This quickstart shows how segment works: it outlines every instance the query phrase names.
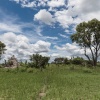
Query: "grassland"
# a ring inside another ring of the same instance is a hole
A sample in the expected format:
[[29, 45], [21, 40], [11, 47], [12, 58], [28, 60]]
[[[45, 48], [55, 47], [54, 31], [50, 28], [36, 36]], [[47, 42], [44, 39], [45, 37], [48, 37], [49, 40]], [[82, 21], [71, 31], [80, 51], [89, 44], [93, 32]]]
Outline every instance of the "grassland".
[[37, 69], [33, 69], [33, 72], [29, 73], [25, 71], [25, 72], [20, 71], [16, 72], [16, 70], [10, 70], [8, 71], [7, 69], [5, 70], [1, 68], [0, 71], [0, 100], [100, 100], [100, 68], [92, 69], [88, 69], [77, 66], [76, 65], [74, 69], [72, 66], [72, 65], [65, 66], [61, 65], [61, 66], [50, 65], [49, 67], [41, 72], [41, 71]]

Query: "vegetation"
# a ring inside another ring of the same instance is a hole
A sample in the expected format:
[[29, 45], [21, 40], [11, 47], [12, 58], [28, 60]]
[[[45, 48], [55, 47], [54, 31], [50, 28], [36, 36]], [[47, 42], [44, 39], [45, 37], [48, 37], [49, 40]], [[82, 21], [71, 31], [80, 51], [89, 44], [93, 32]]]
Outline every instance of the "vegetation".
[[74, 57], [71, 61], [71, 63], [76, 65], [80, 65], [84, 64], [85, 60], [83, 58], [79, 57], [75, 58]]
[[6, 45], [0, 41], [0, 59], [1, 61], [1, 57], [4, 52], [6, 49], [5, 50]]
[[[99, 81], [100, 75], [100, 62], [97, 62], [98, 58], [100, 55], [100, 21], [94, 19], [86, 23], [87, 22], [84, 22], [79, 24], [76, 29], [76, 33], [71, 36], [72, 41], [78, 43], [83, 49], [84, 47], [84, 53], [88, 60], [86, 60], [80, 57], [72, 58], [71, 59], [60, 57], [54, 59], [54, 64], [50, 64], [50, 66], [47, 66], [50, 58], [49, 57], [45, 57], [39, 54], [34, 54], [30, 56], [30, 62], [27, 61], [23, 62], [17, 62], [17, 58], [13, 58], [13, 60], [8, 60], [8, 63], [5, 59], [5, 63], [1, 64], [0, 67], [0, 100], [100, 100], [100, 79]], [[0, 41], [0, 59], [5, 50], [5, 44]], [[15, 63], [14, 64], [14, 59], [17, 63], [17, 67], [12, 68]], [[87, 50], [90, 50], [91, 54], [91, 56], [87, 55]], [[97, 66], [97, 68], [95, 69], [91, 68], [91, 63], [93, 66]], [[9, 65], [8, 67], [6, 66]]]
[[[71, 36], [72, 41], [78, 43], [83, 49], [84, 47], [84, 53], [85, 55], [88, 59], [90, 62], [92, 59], [93, 66], [96, 66], [97, 64], [98, 57], [100, 56], [100, 21], [96, 20], [98, 19], [94, 19], [92, 20], [87, 22], [83, 22], [78, 25], [76, 29], [76, 33]], [[88, 53], [87, 55], [87, 50], [90, 50], [91, 54], [91, 55], [90, 57]]]
[[[0, 69], [0, 99], [3, 100], [43, 100], [99, 100], [100, 98], [100, 79], [99, 81], [100, 75], [100, 68], [94, 69], [85, 68], [78, 65], [69, 65], [62, 66], [58, 68], [55, 64], [51, 64], [50, 66], [43, 70], [43, 72], [42, 72], [39, 70], [34, 68], [30, 69], [30, 68], [23, 72], [19, 71], [21, 70], [19, 69], [18, 73], [16, 69], [8, 69], [10, 70], [4, 69]], [[74, 69], [72, 70], [69, 68], [73, 67], [74, 66]]]
[[34, 55], [30, 56], [30, 60], [33, 62], [34, 66], [34, 67], [42, 69], [41, 70], [41, 72], [43, 68], [45, 68], [48, 63], [48, 62], [50, 58], [48, 57], [43, 57], [42, 55], [36, 54], [32, 54]]

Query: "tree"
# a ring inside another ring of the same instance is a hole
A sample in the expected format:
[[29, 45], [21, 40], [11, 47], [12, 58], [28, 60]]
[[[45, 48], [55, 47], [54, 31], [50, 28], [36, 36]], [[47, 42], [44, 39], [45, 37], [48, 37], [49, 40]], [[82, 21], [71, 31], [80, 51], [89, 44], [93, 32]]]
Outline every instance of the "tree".
[[0, 61], [1, 59], [2, 54], [4, 54], [4, 52], [6, 49], [5, 50], [6, 45], [0, 41]]
[[67, 58], [59, 57], [54, 59], [55, 64], [59, 66], [59, 64], [70, 64], [70, 62]]
[[84, 65], [82, 64], [86, 61], [84, 59], [80, 57], [75, 57], [77, 58], [74, 58], [71, 60], [72, 64], [80, 65]]
[[34, 63], [34, 67], [42, 69], [41, 70], [41, 72], [43, 68], [45, 68], [48, 63], [48, 62], [50, 58], [48, 57], [43, 57], [42, 55], [36, 54], [32, 54], [34, 55], [30, 56], [30, 60]]
[[59, 64], [63, 64], [64, 62], [64, 58], [58, 57], [60, 58], [55, 58], [54, 60], [55, 64], [59, 66]]
[[[72, 42], [75, 42], [84, 49], [84, 53], [85, 55], [88, 59], [90, 62], [92, 59], [92, 63], [94, 67], [95, 65], [96, 67], [98, 58], [100, 55], [100, 21], [99, 21], [96, 19], [92, 19], [92, 20], [87, 22], [83, 22], [78, 25], [77, 25], [76, 29], [76, 33], [72, 35], [71, 36]], [[87, 50], [91, 51], [90, 52], [90, 54], [87, 53]]]

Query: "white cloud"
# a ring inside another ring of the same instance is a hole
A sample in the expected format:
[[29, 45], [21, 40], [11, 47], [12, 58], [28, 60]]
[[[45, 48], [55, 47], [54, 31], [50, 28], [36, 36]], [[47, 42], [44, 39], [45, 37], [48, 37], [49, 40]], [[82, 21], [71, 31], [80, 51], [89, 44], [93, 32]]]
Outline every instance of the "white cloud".
[[47, 39], [57, 40], [58, 38], [59, 37], [55, 37], [45, 36], [43, 37]]
[[5, 33], [1, 35], [0, 36], [0, 40], [6, 44], [6, 49], [7, 49], [6, 53], [4, 57], [5, 58], [12, 57], [10, 56], [14, 55], [19, 59], [27, 59], [30, 57], [28, 56], [34, 53], [49, 52], [51, 44], [51, 43], [40, 40], [34, 43], [35, 44], [31, 43], [30, 44], [29, 38], [25, 37], [27, 36], [21, 35], [17, 35], [12, 32], [7, 32], [9, 33]]
[[67, 5], [66, 4], [66, 0], [32, 0], [34, 1], [28, 0], [9, 0], [11, 1], [15, 1], [16, 3], [20, 3], [22, 7], [30, 7], [30, 8], [39, 6], [40, 7], [41, 6], [46, 7], [44, 6], [55, 7], [59, 7]]
[[0, 31], [7, 31], [18, 32], [18, 33], [22, 32], [21, 27], [22, 26], [11, 23], [4, 22], [0, 22]]
[[[82, 21], [86, 21], [90, 20], [94, 18], [96, 18], [100, 20], [100, 13], [99, 15], [100, 11], [100, 0], [88, 0], [90, 1], [84, 0], [79, 0], [81, 1], [77, 0], [69, 0], [68, 5], [69, 8], [70, 6], [70, 11], [68, 8], [69, 14], [70, 15], [78, 15], [78, 16]], [[98, 17], [97, 15], [98, 12]]]
[[23, 3], [22, 2], [22, 7], [27, 7], [31, 8], [32, 7], [36, 7], [36, 2], [34, 0], [33, 2]]
[[55, 20], [58, 22], [59, 22], [60, 25], [64, 28], [68, 28], [70, 24], [71, 25], [73, 23], [73, 19], [71, 15], [70, 17], [68, 14], [68, 10], [64, 10], [60, 11], [57, 11], [54, 16], [55, 16]]
[[53, 7], [58, 7], [66, 5], [65, 4], [65, 0], [52, 0], [48, 1], [48, 6]]
[[67, 38], [68, 40], [69, 37], [63, 34], [61, 34], [59, 33], [60, 36], [64, 38]]
[[[16, 2], [21, 4], [22, 6], [25, 5], [24, 7], [33, 7], [38, 8], [38, 6], [41, 7], [48, 7], [48, 11], [44, 9], [40, 10], [34, 17], [35, 20], [38, 20], [45, 23], [46, 24], [50, 25], [54, 22], [58, 22], [60, 26], [61, 26], [66, 30], [70, 25], [75, 24], [75, 26], [81, 22], [86, 21], [88, 21], [94, 18], [96, 18], [100, 20], [100, 0], [87, 0], [89, 1], [85, 0], [41, 0], [43, 1], [39, 0], [35, 1], [35, 0], [34, 1], [26, 0], [13, 0], [11, 1], [16, 1]], [[55, 13], [52, 15], [51, 15], [50, 11], [51, 12]], [[59, 7], [60, 9], [57, 8]], [[67, 3], [68, 1], [68, 5]], [[49, 10], [50, 12], [48, 12]], [[62, 7], [63, 6], [65, 7]]]
[[34, 15], [34, 20], [38, 20], [46, 24], [50, 25], [52, 25], [50, 24], [54, 22], [53, 15], [52, 17], [51, 13], [44, 9], [40, 10], [37, 14]]
[[82, 49], [75, 43], [69, 44], [71, 43], [65, 43], [67, 44], [60, 46], [62, 47], [56, 46], [54, 47], [58, 50], [66, 51], [70, 56], [81, 56], [79, 55], [83, 56], [84, 54], [84, 50]]

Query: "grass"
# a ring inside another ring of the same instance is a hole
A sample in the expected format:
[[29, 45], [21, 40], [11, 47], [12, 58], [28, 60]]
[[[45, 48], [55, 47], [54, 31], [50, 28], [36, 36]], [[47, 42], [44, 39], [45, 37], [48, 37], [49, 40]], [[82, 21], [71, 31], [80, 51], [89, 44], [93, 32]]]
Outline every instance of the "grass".
[[[61, 66], [50, 65], [49, 67], [41, 72], [41, 71], [37, 69], [33, 69], [33, 72], [30, 73], [26, 71], [27, 72], [23, 71], [16, 72], [14, 69], [9, 71], [5, 71], [4, 69], [0, 69], [0, 100], [100, 100], [100, 68], [94, 69], [83, 68], [78, 66], [71, 65], [65, 66], [61, 65]], [[45, 93], [46, 95], [42, 97], [39, 97], [39, 94], [45, 85], [46, 89], [45, 87]], [[74, 69], [71, 69], [72, 66], [74, 66]]]

